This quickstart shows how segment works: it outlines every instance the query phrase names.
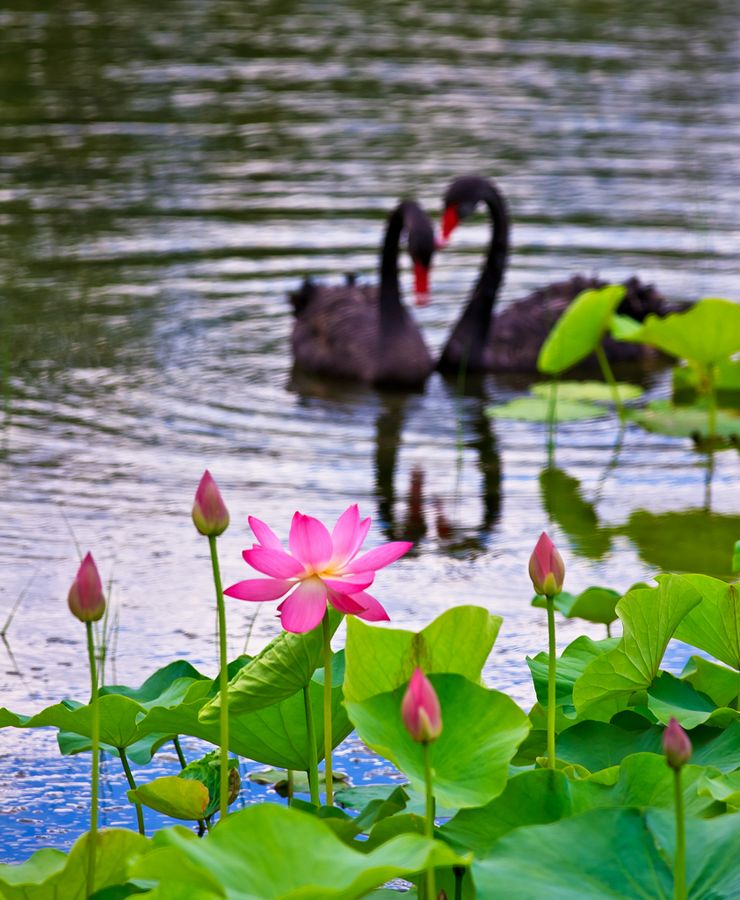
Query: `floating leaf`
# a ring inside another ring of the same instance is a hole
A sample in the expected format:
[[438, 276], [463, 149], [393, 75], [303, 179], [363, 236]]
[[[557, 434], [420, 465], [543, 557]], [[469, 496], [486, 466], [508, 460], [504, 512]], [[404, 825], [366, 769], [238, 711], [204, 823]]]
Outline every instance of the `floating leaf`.
[[[434, 769], [434, 793], [439, 802], [449, 807], [478, 806], [498, 795], [505, 786], [509, 763], [530, 727], [526, 716], [513, 701], [504, 694], [480, 686], [459, 675], [448, 674], [430, 676], [441, 704], [443, 727], [441, 736], [429, 746], [430, 761]], [[347, 702], [348, 711], [360, 737], [367, 745], [396, 765], [419, 791], [425, 788], [422, 746], [411, 738], [401, 719], [401, 704], [405, 686], [394, 691], [373, 696], [361, 702]]]
[[[667, 435], [681, 437], [706, 436], [708, 432], [708, 418], [706, 408], [699, 406], [675, 406], [668, 400], [652, 400], [645, 408], [629, 411], [630, 418], [642, 427], [649, 431]], [[715, 436], [728, 438], [740, 435], [740, 416], [728, 410], [718, 410], [715, 419]]]
[[347, 617], [346, 670], [343, 695], [348, 702], [358, 702], [376, 694], [388, 692], [408, 682], [414, 669], [418, 665], [427, 673], [457, 673], [473, 681], [479, 681], [482, 669], [490, 653], [502, 622], [501, 617], [492, 615], [482, 607], [456, 606], [446, 611], [418, 633], [368, 625], [355, 617]]
[[[480, 897], [515, 897], [519, 900], [539, 900], [543, 897], [556, 897], [560, 900], [582, 900], [586, 897], [610, 897], [664, 900], [673, 895], [673, 858], [675, 839], [675, 824], [673, 812], [652, 810], [645, 812], [628, 809], [598, 809], [551, 824], [531, 826], [514, 831], [496, 844], [487, 859], [473, 864], [473, 877]], [[740, 838], [740, 816], [724, 816], [714, 819], [688, 819], [686, 823], [686, 867], [688, 897], [731, 897], [740, 895], [740, 869], [737, 865], [735, 849]], [[641, 877], [641, 873], [650, 873], [649, 878]]]
[[700, 602], [700, 595], [685, 577], [674, 575], [664, 575], [657, 578], [658, 588], [631, 589], [617, 605], [617, 613], [623, 624], [623, 636], [616, 648], [592, 661], [575, 683], [573, 691], [574, 704], [579, 715], [607, 722], [616, 712], [629, 706], [633, 693], [646, 690], [656, 676], [667, 645], [682, 618]]
[[[565, 401], [582, 401], [596, 403], [613, 404], [613, 389], [607, 383], [600, 381], [559, 381], [557, 385], [557, 399]], [[616, 385], [621, 402], [626, 402], [640, 398], [644, 394], [644, 390], [639, 386], [621, 382]], [[546, 400], [550, 399], [551, 387], [550, 383], [542, 383], [531, 386], [531, 393]]]
[[624, 297], [626, 290], [623, 285], [610, 285], [600, 289], [589, 289], [579, 294], [567, 308], [558, 320], [545, 341], [540, 351], [537, 364], [538, 370], [546, 374], [557, 374], [571, 367], [592, 353], [601, 340], [616, 309]]
[[623, 332], [613, 334], [616, 339], [649, 344], [670, 355], [708, 365], [714, 364], [740, 351], [740, 305], [728, 300], [705, 297], [685, 312], [673, 313], [661, 318], [654, 315], [648, 315], [642, 325], [625, 337]]
[[[515, 398], [507, 403], [486, 408], [485, 413], [495, 418], [510, 419], [531, 422], [549, 422], [551, 416], [550, 401], [539, 397], [532, 396]], [[559, 422], [570, 421], [577, 421], [608, 416], [608, 409], [603, 406], [577, 401], [561, 400], [558, 396], [555, 409], [555, 417]]]
[[[0, 865], [0, 896], [6, 900], [83, 900], [87, 895], [88, 847], [89, 834], [84, 834], [75, 843], [68, 855], [57, 850], [45, 849], [36, 852], [26, 861], [17, 865]], [[95, 891], [125, 883], [129, 864], [149, 850], [149, 843], [144, 837], [125, 829], [106, 829], [98, 832], [96, 846]]]
[[364, 854], [345, 845], [322, 820], [312, 815], [272, 804], [262, 804], [232, 814], [201, 841], [184, 828], [167, 829], [156, 836], [153, 843], [159, 849], [138, 861], [131, 876], [168, 885], [168, 897], [190, 898], [191, 885], [214, 891], [217, 896], [244, 900], [350, 900], [364, 896], [390, 879], [422, 871], [428, 866], [467, 865], [467, 860], [442, 843], [414, 834], [405, 834], [390, 840], [369, 853]]

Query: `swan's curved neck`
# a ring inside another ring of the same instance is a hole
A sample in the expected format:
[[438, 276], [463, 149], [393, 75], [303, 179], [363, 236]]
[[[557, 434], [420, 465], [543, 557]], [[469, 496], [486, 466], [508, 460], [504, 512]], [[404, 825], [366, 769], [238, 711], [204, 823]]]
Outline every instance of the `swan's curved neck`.
[[493, 185], [488, 185], [481, 198], [486, 204], [490, 215], [492, 230], [490, 243], [485, 262], [471, 297], [444, 350], [440, 362], [440, 368], [456, 368], [463, 365], [472, 371], [484, 368], [484, 355], [495, 302], [504, 274], [509, 243], [509, 221], [505, 201]]
[[380, 268], [381, 272], [379, 302], [381, 325], [381, 331], [391, 330], [403, 318], [404, 312], [400, 295], [398, 258], [401, 234], [405, 224], [406, 204], [401, 202], [389, 217], [381, 253], [381, 261]]

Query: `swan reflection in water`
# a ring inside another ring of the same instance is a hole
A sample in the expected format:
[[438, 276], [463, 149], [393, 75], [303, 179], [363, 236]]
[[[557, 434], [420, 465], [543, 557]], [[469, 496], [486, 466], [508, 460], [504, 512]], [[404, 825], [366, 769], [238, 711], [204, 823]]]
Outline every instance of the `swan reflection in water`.
[[[318, 401], [347, 416], [347, 429], [364, 428], [374, 420], [374, 491], [376, 502], [375, 519], [383, 535], [389, 540], [410, 540], [416, 544], [426, 537], [434, 541], [442, 553], [453, 555], [475, 555], [486, 550], [501, 512], [501, 464], [492, 421], [484, 412], [490, 402], [480, 382], [473, 383], [462, 394], [438, 377], [433, 379], [425, 394], [375, 390], [312, 376], [295, 366], [288, 387], [306, 404]], [[462, 491], [469, 483], [465, 466], [470, 451], [474, 452], [480, 480], [479, 509], [475, 523], [470, 525], [469, 487], [466, 491], [466, 502], [462, 504]], [[412, 457], [407, 467], [398, 463], [402, 451]]]

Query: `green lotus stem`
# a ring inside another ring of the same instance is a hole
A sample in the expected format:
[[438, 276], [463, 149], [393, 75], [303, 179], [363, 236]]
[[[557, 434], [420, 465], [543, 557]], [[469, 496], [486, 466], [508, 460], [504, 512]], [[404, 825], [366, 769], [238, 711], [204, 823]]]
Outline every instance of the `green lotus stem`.
[[555, 631], [554, 601], [552, 596], [546, 596], [548, 625], [548, 691], [547, 714], [547, 764], [549, 769], [554, 769], [556, 757], [555, 752], [556, 687], [556, 654]]
[[303, 688], [308, 748], [308, 766], [307, 775], [309, 783], [311, 801], [315, 806], [320, 806], [319, 782], [317, 752], [315, 729], [312, 706], [310, 696], [310, 683]]
[[[119, 755], [130, 789], [136, 791], [137, 785], [132, 773], [125, 750], [122, 746], [118, 748]], [[145, 830], [143, 814], [141, 803], [135, 802], [138, 830], [141, 835], [145, 836]]]
[[333, 806], [333, 784], [332, 761], [333, 738], [332, 719], [332, 661], [331, 636], [328, 607], [322, 620], [323, 636], [324, 688], [324, 740], [326, 805]]
[[453, 872], [455, 880], [455, 887], [454, 900], [462, 900], [463, 883], [465, 872], [465, 867], [461, 866], [453, 866]]
[[606, 623], [606, 626], [607, 638], [611, 638], [611, 623]]
[[716, 437], [716, 427], [717, 405], [715, 388], [714, 367], [713, 363], [707, 366], [707, 382], [708, 388], [707, 392], [708, 400], [708, 438], [710, 442]]
[[287, 801], [289, 806], [293, 804], [294, 788], [294, 771], [291, 769], [287, 769]]
[[686, 880], [685, 837], [683, 798], [681, 783], [681, 769], [677, 767], [674, 771], [674, 787], [676, 830], [676, 845], [674, 863], [674, 900], [687, 900]]
[[618, 385], [601, 343], [598, 343], [595, 349], [595, 353], [602, 373], [611, 390], [615, 407], [621, 422], [625, 422], [625, 410], [619, 394]]
[[551, 469], [554, 463], [555, 441], [554, 437], [557, 405], [557, 380], [553, 379], [550, 383], [550, 394], [548, 412], [548, 440], [547, 444], [548, 466]]
[[[422, 744], [425, 776], [426, 798], [426, 814], [425, 819], [426, 835], [430, 840], [434, 839], [435, 810], [432, 769], [429, 754], [429, 742], [425, 740]], [[430, 900], [436, 900], [435, 870], [433, 866], [428, 866], [425, 873], [426, 889], [426, 897]]]
[[173, 739], [173, 742], [178, 759], [182, 769], [186, 768], [187, 762], [185, 757], [179, 740], [179, 736], [176, 735]]
[[97, 674], [92, 621], [87, 621], [86, 625], [88, 654], [91, 680], [91, 721], [92, 763], [90, 829], [88, 845], [87, 896], [92, 894], [94, 890], [97, 843], [98, 809], [100, 725], [99, 719]]
[[227, 640], [225, 608], [215, 535], [209, 535], [209, 543], [216, 597], [218, 616], [219, 646], [220, 717], [220, 798], [219, 803], [220, 821], [224, 820], [228, 814], [228, 806], [229, 788], [228, 784], [229, 774], [228, 764], [229, 754], [228, 688]]

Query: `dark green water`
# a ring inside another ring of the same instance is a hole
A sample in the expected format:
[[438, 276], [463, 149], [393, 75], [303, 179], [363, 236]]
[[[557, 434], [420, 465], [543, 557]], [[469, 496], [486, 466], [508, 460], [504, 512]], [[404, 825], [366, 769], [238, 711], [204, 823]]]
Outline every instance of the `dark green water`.
[[[719, 575], [738, 529], [740, 467], [735, 453], [717, 455], [708, 511], [704, 461], [687, 442], [628, 429], [618, 466], [608, 470], [617, 428], [612, 420], [561, 428], [557, 461], [563, 477], [543, 480], [544, 438], [539, 425], [490, 423], [481, 413], [486, 402], [511, 396], [516, 387], [489, 377], [479, 395], [460, 396], [436, 375], [422, 396], [400, 397], [297, 379], [290, 373], [288, 292], [306, 273], [339, 281], [348, 270], [373, 278], [385, 212], [403, 195], [414, 195], [437, 216], [444, 187], [455, 175], [475, 171], [495, 178], [510, 201], [514, 244], [501, 304], [575, 271], [617, 280], [636, 272], [674, 299], [737, 295], [740, 282], [740, 50], [734, 1], [688, 4], [592, 2], [409, 3], [67, 2], [9, 0], [0, 11], [0, 479], [0, 619], [24, 595], [2, 648], [2, 705], [28, 713], [64, 695], [85, 697], [84, 636], [63, 602], [78, 561], [74, 540], [97, 557], [121, 613], [115, 676], [133, 684], [176, 654], [214, 672], [213, 617], [207, 555], [188, 518], [193, 491], [206, 465], [221, 484], [234, 521], [221, 544], [227, 583], [245, 577], [246, 515], [257, 514], [284, 535], [295, 508], [332, 520], [353, 500], [374, 520], [370, 541], [412, 534], [417, 551], [377, 579], [377, 592], [399, 625], [422, 625], [452, 603], [479, 602], [506, 617], [488, 675], [525, 704], [531, 696], [523, 657], [544, 645], [544, 622], [530, 608], [526, 560], [540, 530], [547, 526], [564, 552], [571, 590], [599, 581], [620, 589], [664, 567], [693, 568], [697, 558]], [[59, 760], [53, 735], [0, 732], [4, 856], [18, 860], [45, 843], [66, 847], [85, 824], [87, 761]], [[465, 226], [434, 264], [432, 305], [418, 313], [431, 346], [439, 348], [467, 296], [488, 230], [482, 217]], [[242, 651], [251, 611], [235, 601], [229, 608], [232, 654]], [[132, 824], [116, 775], [111, 775], [105, 822]], [[259, 612], [250, 647], [259, 647], [276, 629], [272, 605]], [[655, 395], [668, 392], [665, 375], [648, 381]], [[563, 626], [563, 642], [581, 629]]]

